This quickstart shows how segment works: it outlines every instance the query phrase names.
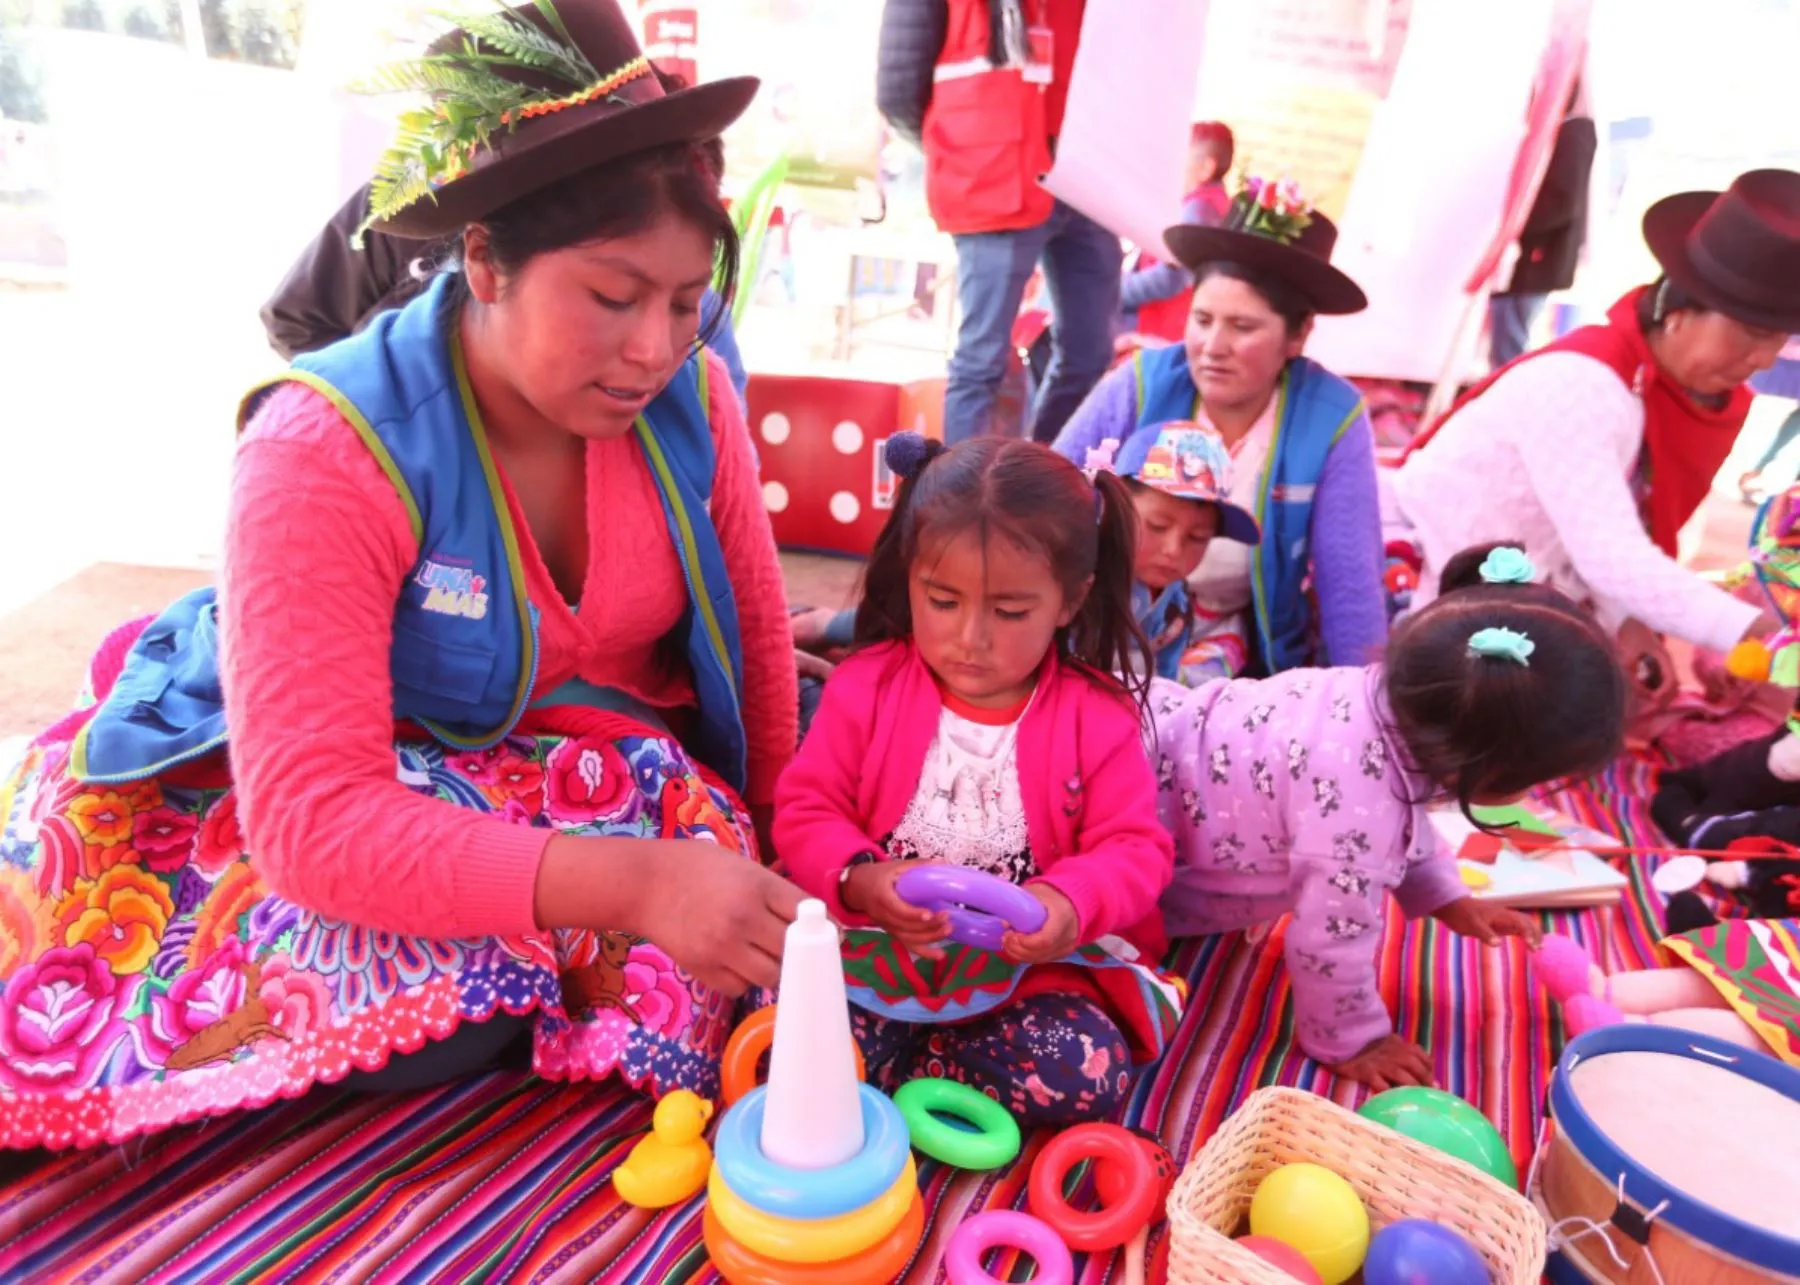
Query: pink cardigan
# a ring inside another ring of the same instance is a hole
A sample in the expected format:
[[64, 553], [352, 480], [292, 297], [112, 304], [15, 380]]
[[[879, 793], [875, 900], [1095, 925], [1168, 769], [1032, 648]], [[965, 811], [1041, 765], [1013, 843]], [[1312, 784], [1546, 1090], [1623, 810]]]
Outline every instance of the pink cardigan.
[[[1018, 738], [1018, 772], [1031, 849], [1045, 882], [1067, 895], [1079, 914], [1082, 944], [1116, 933], [1154, 961], [1167, 945], [1156, 903], [1173, 876], [1173, 845], [1157, 816], [1155, 776], [1144, 749], [1138, 713], [1128, 699], [1053, 659], [1048, 661]], [[824, 900], [841, 923], [865, 927], [869, 921], [847, 910], [838, 896], [840, 872], [853, 855], [882, 846], [915, 796], [943, 705], [931, 673], [911, 644], [889, 643], [860, 652], [838, 667], [827, 684], [814, 723], [777, 787], [774, 842], [789, 875], [807, 892]]]

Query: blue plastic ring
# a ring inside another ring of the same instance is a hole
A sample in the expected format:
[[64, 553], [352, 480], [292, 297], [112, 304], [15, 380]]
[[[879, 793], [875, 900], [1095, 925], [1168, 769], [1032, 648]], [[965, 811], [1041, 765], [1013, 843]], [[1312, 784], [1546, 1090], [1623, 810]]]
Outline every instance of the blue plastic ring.
[[860, 1152], [845, 1163], [823, 1170], [800, 1170], [779, 1164], [763, 1154], [761, 1139], [766, 1087], [754, 1088], [724, 1115], [713, 1147], [720, 1174], [733, 1193], [763, 1213], [799, 1220], [828, 1218], [863, 1208], [888, 1191], [900, 1176], [909, 1155], [909, 1132], [900, 1111], [886, 1095], [866, 1084], [858, 1084], [865, 1144]]

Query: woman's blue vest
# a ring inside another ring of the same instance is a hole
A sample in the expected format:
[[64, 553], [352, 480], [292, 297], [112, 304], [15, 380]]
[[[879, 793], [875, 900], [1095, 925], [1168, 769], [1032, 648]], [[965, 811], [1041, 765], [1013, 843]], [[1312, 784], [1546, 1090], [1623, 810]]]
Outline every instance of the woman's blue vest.
[[[278, 381], [301, 381], [327, 397], [350, 422], [394, 485], [406, 508], [420, 554], [396, 598], [390, 659], [394, 717], [419, 724], [452, 748], [486, 748], [512, 731], [531, 699], [538, 665], [538, 614], [527, 598], [519, 542], [463, 364], [451, 278], [441, 277], [424, 294], [350, 338], [298, 360]], [[707, 403], [705, 354], [697, 351], [641, 415], [634, 429], [659, 491], [670, 535], [688, 584], [688, 604], [677, 631], [691, 670], [700, 713], [690, 749], [734, 786], [743, 789], [747, 751], [740, 709], [742, 670], [738, 617], [720, 543], [708, 513], [716, 457]], [[77, 740], [71, 769], [82, 779], [99, 782], [137, 780], [219, 749], [227, 737], [218, 666], [215, 590], [208, 588], [189, 594], [156, 620], [135, 645], [119, 682]], [[267, 384], [245, 400], [245, 419]]]
[[[1276, 425], [1254, 511], [1264, 533], [1252, 556], [1252, 582], [1256, 629], [1252, 641], [1270, 674], [1322, 661], [1308, 588], [1312, 510], [1316, 489], [1331, 449], [1362, 411], [1362, 398], [1354, 386], [1302, 356], [1289, 362], [1276, 389]], [[1196, 419], [1201, 410], [1182, 344], [1137, 353], [1135, 360], [1137, 427]]]

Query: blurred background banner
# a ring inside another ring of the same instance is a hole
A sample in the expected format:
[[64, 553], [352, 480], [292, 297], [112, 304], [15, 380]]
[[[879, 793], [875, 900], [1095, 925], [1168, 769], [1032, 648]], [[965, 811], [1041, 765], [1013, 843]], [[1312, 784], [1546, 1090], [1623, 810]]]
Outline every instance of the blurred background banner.
[[1162, 234], [1182, 205], [1190, 122], [1187, 115], [1206, 40], [1208, 0], [1087, 0], [1068, 96], [1068, 103], [1052, 169], [1042, 182], [1050, 192], [1110, 230], [1166, 259]]

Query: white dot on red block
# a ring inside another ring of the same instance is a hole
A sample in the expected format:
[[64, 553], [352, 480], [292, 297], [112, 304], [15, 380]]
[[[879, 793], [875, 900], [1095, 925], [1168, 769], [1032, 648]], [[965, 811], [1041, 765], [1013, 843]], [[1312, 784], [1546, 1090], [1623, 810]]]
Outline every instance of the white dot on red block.
[[856, 496], [847, 491], [841, 491], [834, 494], [829, 501], [829, 511], [832, 517], [840, 523], [847, 524], [855, 522], [860, 515], [861, 506]]
[[853, 455], [863, 448], [865, 437], [863, 431], [856, 422], [845, 420], [836, 425], [832, 434], [832, 442], [835, 449], [846, 455]]
[[788, 489], [779, 481], [770, 481], [765, 483], [762, 489], [763, 502], [767, 511], [773, 513], [780, 513], [785, 511], [789, 505], [790, 499]]
[[787, 416], [779, 412], [772, 412], [764, 416], [760, 426], [760, 433], [765, 443], [778, 446], [787, 441], [791, 433], [791, 424]]

